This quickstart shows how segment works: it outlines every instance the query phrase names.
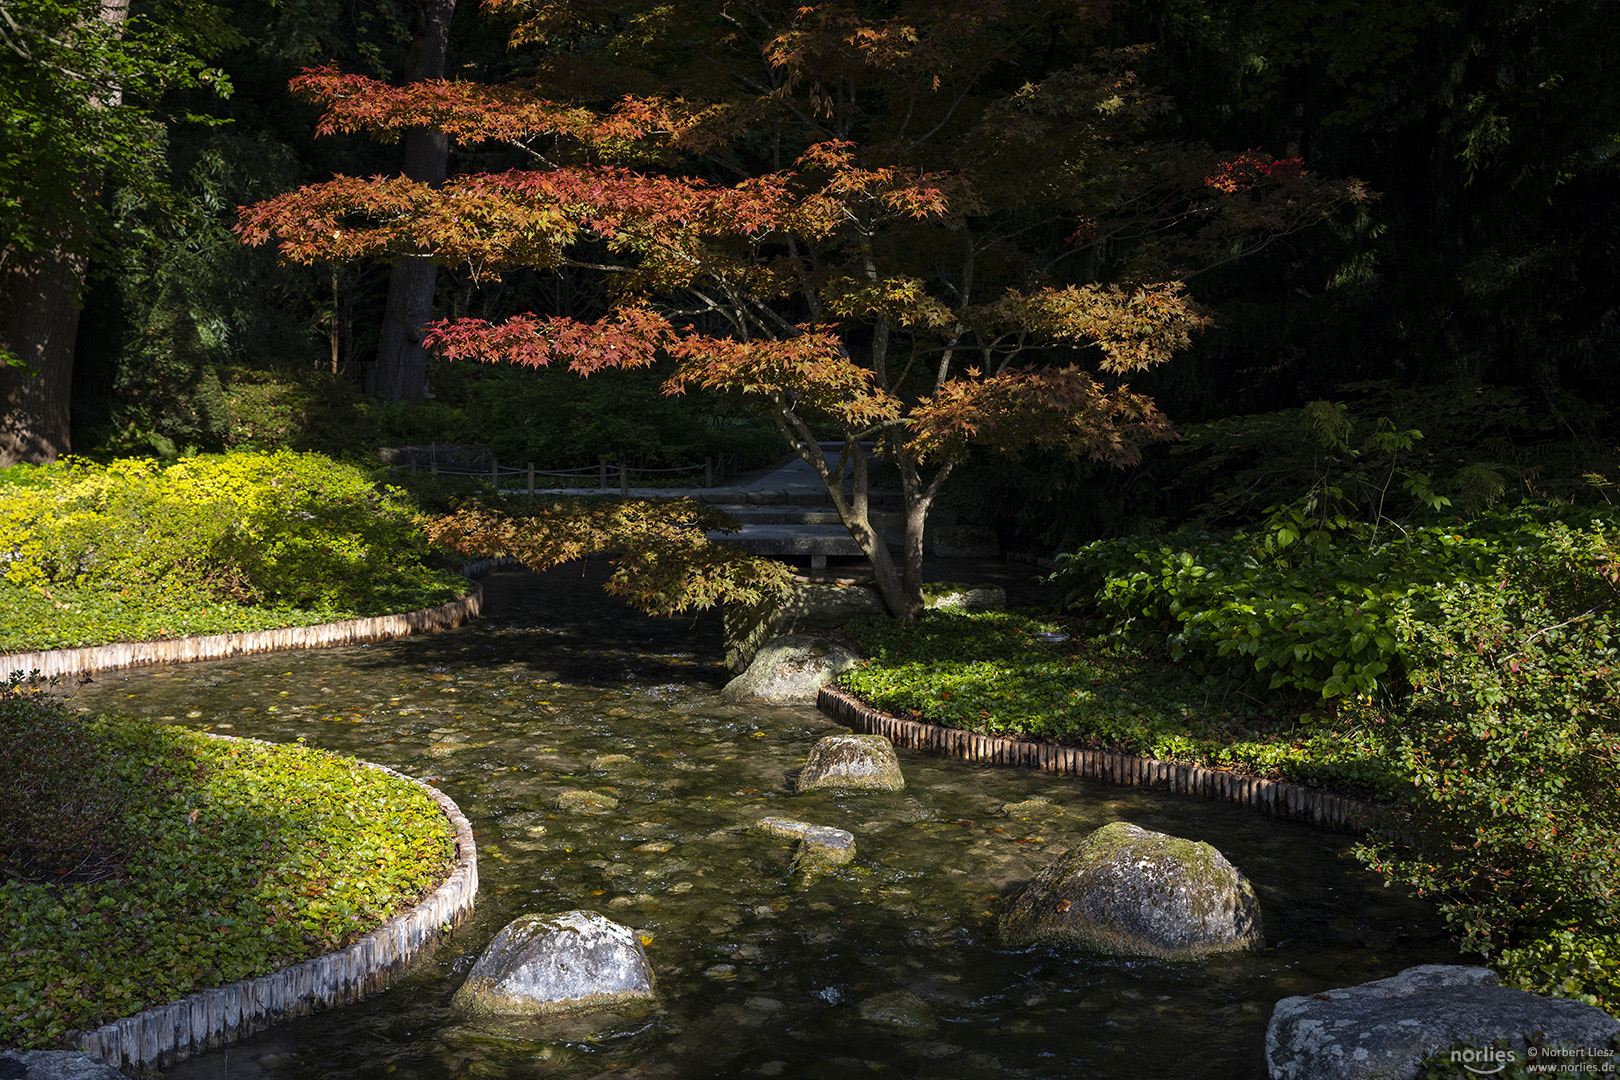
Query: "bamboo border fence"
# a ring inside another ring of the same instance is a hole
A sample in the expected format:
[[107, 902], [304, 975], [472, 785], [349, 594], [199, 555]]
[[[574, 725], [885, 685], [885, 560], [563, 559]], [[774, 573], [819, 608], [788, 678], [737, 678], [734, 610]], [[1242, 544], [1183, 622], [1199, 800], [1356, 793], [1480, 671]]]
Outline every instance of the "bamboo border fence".
[[[339, 622], [247, 632], [0, 655], [0, 682], [15, 673], [25, 676], [35, 670], [45, 679], [145, 665], [177, 663], [291, 649], [337, 646], [390, 639], [463, 625], [482, 612], [482, 588], [475, 580], [468, 595], [440, 606], [405, 613], [344, 620]], [[486, 559], [462, 568], [462, 573], [471, 579], [516, 561], [508, 559]]]
[[819, 690], [816, 708], [829, 718], [863, 732], [885, 736], [896, 745], [983, 764], [1010, 765], [1104, 781], [1125, 786], [1145, 787], [1246, 804], [1271, 815], [1340, 831], [1360, 831], [1359, 819], [1372, 808], [1357, 800], [1312, 789], [1299, 784], [1245, 776], [1231, 772], [1113, 752], [1087, 750], [971, 732], [920, 721], [905, 720], [879, 711], [830, 683]]
[[395, 917], [346, 948], [260, 976], [192, 994], [68, 1037], [74, 1047], [100, 1056], [117, 1069], [162, 1068], [199, 1052], [225, 1047], [281, 1021], [308, 1014], [320, 1008], [350, 1003], [385, 989], [394, 974], [473, 911], [478, 884], [476, 849], [471, 824], [449, 797], [425, 783], [379, 764], [361, 763], [418, 786], [438, 804], [455, 831], [457, 854], [454, 869], [442, 884], [409, 911]]

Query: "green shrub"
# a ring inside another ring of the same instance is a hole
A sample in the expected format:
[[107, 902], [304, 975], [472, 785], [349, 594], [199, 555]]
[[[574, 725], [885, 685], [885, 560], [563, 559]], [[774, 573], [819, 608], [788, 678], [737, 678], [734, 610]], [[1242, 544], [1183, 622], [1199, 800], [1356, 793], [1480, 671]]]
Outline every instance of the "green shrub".
[[1363, 696], [1402, 686], [1408, 662], [1394, 628], [1400, 622], [1434, 622], [1442, 617], [1440, 596], [1460, 584], [1492, 582], [1503, 559], [1541, 549], [1555, 531], [1568, 529], [1559, 519], [1581, 515], [1568, 507], [1486, 514], [1471, 522], [1397, 529], [1340, 521], [1322, 529], [1288, 511], [1277, 515], [1269, 532], [1180, 532], [1157, 537], [1099, 541], [1061, 558], [1051, 580], [1063, 590], [1065, 606], [1137, 644], [1164, 648], [1172, 658], [1204, 671], [1235, 670], [1271, 689], [1301, 689], [1327, 698]]
[[[1454, 582], [1438, 592], [1436, 613], [1426, 621], [1404, 612], [1393, 626], [1406, 662], [1410, 691], [1373, 733], [1383, 755], [1410, 780], [1359, 852], [1384, 875], [1435, 899], [1469, 950], [1503, 958], [1509, 970], [1524, 981], [1560, 992], [1590, 993], [1611, 1002], [1618, 961], [1613, 939], [1620, 922], [1620, 672], [1620, 555], [1612, 537], [1597, 527], [1579, 530], [1556, 524], [1539, 529], [1535, 542], [1504, 551], [1490, 579]], [[1556, 969], [1581, 954], [1597, 966]]]
[[[73, 717], [14, 688], [0, 689], [0, 723], [9, 742], [0, 775], [0, 805], [9, 816], [0, 857], [0, 945], [8, 961], [0, 987], [0, 1046], [49, 1047], [73, 1029], [90, 1027], [205, 987], [223, 985], [343, 946], [417, 901], [448, 873], [453, 849], [450, 828], [435, 802], [421, 790], [346, 758], [302, 747], [213, 739], [177, 728], [126, 719]], [[70, 839], [40, 827], [57, 806], [67, 808], [76, 830]], [[61, 872], [63, 855], [96, 872]], [[20, 813], [19, 802], [53, 800]], [[27, 740], [27, 732], [51, 734], [51, 741]], [[91, 799], [76, 796], [75, 784], [95, 792]], [[95, 835], [76, 828], [94, 821]]]
[[421, 605], [424, 589], [446, 599], [456, 591], [454, 578], [428, 567], [429, 551], [414, 523], [412, 507], [393, 491], [379, 491], [362, 471], [320, 456], [279, 451], [190, 458], [167, 466], [145, 459], [124, 459], [102, 466], [76, 460], [37, 468], [28, 484], [0, 485], [0, 558], [5, 558], [5, 579], [12, 585], [49, 595], [56, 584], [185, 606], [214, 601], [269, 607], [377, 612]]

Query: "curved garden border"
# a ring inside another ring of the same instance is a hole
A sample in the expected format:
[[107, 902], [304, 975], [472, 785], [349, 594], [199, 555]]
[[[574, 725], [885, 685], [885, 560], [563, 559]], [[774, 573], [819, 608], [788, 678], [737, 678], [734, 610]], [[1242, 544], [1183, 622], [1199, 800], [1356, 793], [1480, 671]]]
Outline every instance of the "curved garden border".
[[427, 784], [380, 764], [361, 763], [419, 787], [435, 800], [455, 830], [456, 862], [448, 878], [409, 911], [394, 917], [348, 947], [261, 976], [205, 990], [68, 1037], [73, 1047], [98, 1055], [115, 1067], [164, 1067], [193, 1054], [226, 1046], [283, 1020], [309, 1014], [318, 1008], [350, 1003], [386, 988], [392, 976], [425, 948], [435, 943], [473, 910], [478, 884], [476, 848], [471, 825], [451, 798]]
[[920, 721], [904, 720], [877, 710], [830, 683], [819, 690], [816, 708], [833, 720], [868, 733], [884, 735], [896, 745], [979, 763], [1020, 766], [1130, 786], [1147, 787], [1250, 805], [1272, 815], [1341, 831], [1359, 831], [1357, 818], [1372, 808], [1366, 803], [1292, 783], [1245, 776], [1231, 772], [1113, 752], [1087, 750], [971, 732]]
[[[26, 676], [33, 670], [48, 678], [152, 664], [177, 663], [291, 649], [335, 646], [390, 639], [462, 625], [481, 613], [483, 602], [482, 587], [474, 580], [470, 594], [440, 606], [405, 613], [343, 620], [338, 622], [268, 630], [0, 655], [0, 681], [15, 673]], [[472, 579], [507, 565], [518, 565], [514, 559], [486, 559], [463, 567], [461, 572]]]

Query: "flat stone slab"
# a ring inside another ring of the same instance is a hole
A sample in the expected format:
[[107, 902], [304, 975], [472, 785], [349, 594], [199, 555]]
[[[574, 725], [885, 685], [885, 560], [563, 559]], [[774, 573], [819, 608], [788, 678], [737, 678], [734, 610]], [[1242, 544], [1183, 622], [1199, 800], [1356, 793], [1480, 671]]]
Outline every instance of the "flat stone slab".
[[636, 932], [594, 912], [575, 910], [556, 915], [525, 915], [501, 929], [475, 964], [451, 1001], [458, 1010], [476, 1015], [542, 1015], [596, 1008], [655, 997], [652, 970]]
[[[1284, 998], [1276, 1004], [1267, 1030], [1265, 1053], [1271, 1080], [1416, 1080], [1424, 1056], [1440, 1051], [1448, 1060], [1457, 1044], [1471, 1044], [1475, 1048], [1457, 1050], [1456, 1062], [1473, 1074], [1494, 1075], [1515, 1064], [1541, 1063], [1552, 1074], [1574, 1062], [1590, 1063], [1599, 1075], [1606, 1064], [1620, 1069], [1620, 1020], [1578, 1001], [1545, 997], [1499, 985], [1496, 973], [1481, 967], [1422, 965], [1385, 979], [1308, 996]], [[1492, 1046], [1500, 1040], [1510, 1044], [1505, 1049]]]

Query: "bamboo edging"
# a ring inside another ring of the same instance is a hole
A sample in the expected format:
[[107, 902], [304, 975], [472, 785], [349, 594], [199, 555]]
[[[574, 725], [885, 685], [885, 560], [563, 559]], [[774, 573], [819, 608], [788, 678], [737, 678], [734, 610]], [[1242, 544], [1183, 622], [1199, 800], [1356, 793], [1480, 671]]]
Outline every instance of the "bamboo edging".
[[883, 735], [896, 745], [979, 763], [1019, 766], [1131, 786], [1145, 787], [1250, 805], [1271, 815], [1340, 831], [1360, 831], [1358, 820], [1372, 809], [1358, 800], [1311, 789], [1299, 784], [1240, 775], [1232, 772], [1105, 751], [1087, 750], [971, 732], [920, 721], [904, 720], [877, 710], [830, 683], [819, 690], [816, 708], [831, 719], [867, 733]]
[[98, 1055], [117, 1069], [165, 1067], [199, 1052], [225, 1047], [285, 1019], [306, 1015], [319, 1008], [351, 1003], [385, 989], [394, 974], [473, 911], [478, 884], [476, 848], [471, 825], [451, 798], [425, 783], [379, 764], [361, 763], [419, 787], [437, 803], [455, 831], [456, 857], [454, 869], [443, 883], [409, 911], [391, 919], [347, 948], [219, 988], [203, 990], [87, 1031], [69, 1034], [71, 1046]]
[[[344, 620], [332, 623], [247, 632], [0, 655], [0, 683], [13, 674], [25, 677], [36, 671], [45, 679], [145, 665], [177, 663], [299, 648], [318, 648], [384, 640], [463, 625], [481, 613], [483, 604], [482, 588], [474, 581], [469, 595], [437, 607], [398, 614]], [[508, 559], [486, 559], [462, 568], [462, 573], [472, 578], [516, 562]]]

